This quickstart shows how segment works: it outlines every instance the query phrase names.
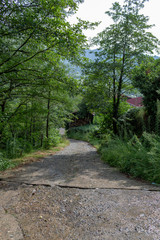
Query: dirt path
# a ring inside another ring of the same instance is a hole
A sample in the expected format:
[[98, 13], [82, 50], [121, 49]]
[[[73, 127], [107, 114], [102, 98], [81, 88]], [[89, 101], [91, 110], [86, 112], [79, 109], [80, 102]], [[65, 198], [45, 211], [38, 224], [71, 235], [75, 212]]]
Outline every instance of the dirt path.
[[80, 141], [71, 140], [71, 144], [62, 151], [53, 156], [50, 156], [40, 161], [24, 166], [13, 171], [7, 171], [0, 175], [0, 240], [19, 240], [23, 239], [30, 240], [99, 240], [125, 239], [128, 240], [147, 239], [160, 240], [160, 188], [145, 183], [140, 181], [136, 181], [127, 177], [116, 170], [101, 162], [100, 158], [95, 148], [84, 142]]

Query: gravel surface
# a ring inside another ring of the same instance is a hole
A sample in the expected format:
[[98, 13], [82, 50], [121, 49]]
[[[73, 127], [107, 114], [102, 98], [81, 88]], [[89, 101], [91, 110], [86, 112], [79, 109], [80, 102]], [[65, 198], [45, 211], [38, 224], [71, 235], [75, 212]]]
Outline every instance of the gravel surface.
[[38, 162], [27, 165], [11, 171], [7, 171], [1, 174], [0, 189], [0, 240], [19, 240], [23, 239], [28, 240], [110, 240], [130, 240], [147, 239], [160, 240], [160, 189], [147, 183], [131, 179], [105, 164], [102, 163], [95, 149], [87, 143], [80, 141], [71, 140], [71, 144], [62, 151], [53, 156], [50, 156]]

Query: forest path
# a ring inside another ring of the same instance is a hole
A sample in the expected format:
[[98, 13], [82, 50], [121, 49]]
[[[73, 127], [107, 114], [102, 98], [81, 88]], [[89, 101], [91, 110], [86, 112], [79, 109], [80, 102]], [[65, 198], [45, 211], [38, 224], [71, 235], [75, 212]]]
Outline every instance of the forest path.
[[58, 186], [94, 189], [94, 188], [109, 189], [136, 189], [153, 190], [158, 189], [151, 185], [145, 183], [141, 181], [136, 181], [119, 172], [119, 171], [112, 167], [102, 162], [95, 148], [86, 142], [74, 140], [70, 140], [70, 145], [63, 150], [59, 152], [54, 155], [52, 155], [33, 163], [25, 165], [16, 169], [16, 170], [7, 171], [3, 174], [1, 174], [1, 178], [7, 181], [30, 184], [41, 185]]
[[10, 239], [14, 240], [25, 239], [30, 240], [34, 239], [41, 240], [45, 239], [50, 240], [75, 240], [136, 239], [149, 239], [160, 240], [160, 188], [151, 185], [143, 182], [134, 180], [121, 173], [117, 170], [102, 162], [95, 148], [83, 141], [70, 140], [70, 145], [63, 150], [53, 155], [36, 162], [21, 167], [11, 171], [7, 171], [0, 176], [1, 181], [0, 184], [0, 240], [6, 240]]

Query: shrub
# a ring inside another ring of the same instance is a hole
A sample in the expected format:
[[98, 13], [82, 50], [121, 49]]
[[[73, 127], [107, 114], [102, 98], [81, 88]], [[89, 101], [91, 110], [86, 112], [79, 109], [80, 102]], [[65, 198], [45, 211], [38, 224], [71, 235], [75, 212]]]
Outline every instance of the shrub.
[[119, 134], [123, 136], [127, 135], [125, 134], [132, 136], [135, 134], [139, 136], [141, 136], [144, 130], [146, 130], [145, 113], [144, 109], [142, 108], [132, 108], [123, 115], [118, 119], [118, 124]]
[[112, 132], [106, 131], [106, 133], [102, 133], [97, 126], [92, 125], [90, 126], [85, 126], [73, 128], [68, 131], [68, 136], [71, 138], [89, 141], [93, 145], [98, 147], [103, 160], [111, 165], [111, 166], [116, 167], [122, 172], [126, 173], [136, 178], [140, 178], [151, 182], [160, 183], [160, 137], [157, 135], [144, 132], [139, 139], [135, 134], [126, 135], [126, 137], [122, 136], [113, 136]]
[[20, 157], [25, 153], [27, 153], [31, 151], [32, 149], [33, 148], [31, 143], [22, 138], [12, 138], [8, 139], [8, 140], [6, 144], [6, 149], [5, 154], [7, 158], [15, 158]]
[[96, 129], [97, 131], [97, 126], [92, 124], [88, 125], [85, 125], [83, 126], [70, 128], [67, 132], [68, 137], [71, 138], [79, 140], [82, 140], [89, 141], [89, 138], [90, 140], [92, 134], [93, 134]]
[[144, 133], [141, 139], [138, 139], [136, 135], [135, 135], [128, 141], [123, 140], [117, 137], [109, 141], [106, 145], [101, 145], [100, 151], [103, 160], [108, 163], [112, 166], [117, 167], [121, 171], [126, 173], [135, 177], [141, 178], [149, 181], [153, 181], [160, 184], [160, 139], [158, 136], [146, 133]]
[[54, 146], [57, 146], [61, 141], [61, 137], [59, 133], [59, 130], [55, 129], [53, 129], [50, 137], [46, 138], [48, 137], [44, 138], [43, 143], [43, 148], [48, 149]]
[[11, 167], [13, 167], [17, 165], [16, 162], [14, 162], [11, 160], [4, 157], [2, 153], [0, 153], [0, 171], [3, 171]]

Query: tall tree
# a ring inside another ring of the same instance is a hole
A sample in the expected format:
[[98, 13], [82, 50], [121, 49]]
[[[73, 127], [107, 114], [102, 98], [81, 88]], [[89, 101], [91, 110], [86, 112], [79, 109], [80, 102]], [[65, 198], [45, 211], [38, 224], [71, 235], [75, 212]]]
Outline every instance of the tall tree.
[[[78, 24], [72, 25], [67, 21], [67, 17], [76, 11], [80, 2], [83, 2], [83, 0], [28, 0], [19, 0], [15, 1], [9, 0], [2, 0], [0, 3], [0, 142], [1, 146], [6, 145], [6, 139], [19, 137], [23, 139], [23, 136], [34, 145], [39, 144], [38, 141], [44, 133], [48, 138], [51, 126], [57, 127], [56, 122], [62, 122], [61, 119], [64, 119], [64, 114], [68, 112], [71, 104], [70, 97], [71, 88], [75, 89], [75, 83], [73, 78], [69, 77], [62, 62], [66, 59], [70, 61], [75, 61], [80, 58], [80, 53], [83, 49], [86, 43], [86, 38], [82, 32], [83, 28], [89, 27], [90, 23], [79, 20]], [[63, 109], [63, 114], [56, 108]]]
[[114, 3], [110, 11], [106, 12], [112, 19], [114, 23], [108, 27], [95, 38], [93, 42], [100, 46], [99, 49], [98, 58], [97, 62], [101, 63], [106, 70], [109, 79], [112, 84], [111, 86], [112, 96], [112, 116], [113, 130], [116, 135], [117, 132], [117, 120], [119, 116], [119, 107], [123, 89], [126, 83], [129, 78], [130, 71], [142, 58], [144, 54], [152, 53], [153, 50], [157, 47], [158, 41], [151, 33], [146, 31], [152, 26], [147, 24], [149, 18], [140, 13], [140, 11], [144, 6], [145, 0], [125, 0], [123, 7], [117, 2]]

